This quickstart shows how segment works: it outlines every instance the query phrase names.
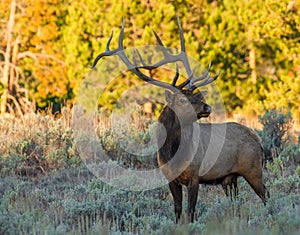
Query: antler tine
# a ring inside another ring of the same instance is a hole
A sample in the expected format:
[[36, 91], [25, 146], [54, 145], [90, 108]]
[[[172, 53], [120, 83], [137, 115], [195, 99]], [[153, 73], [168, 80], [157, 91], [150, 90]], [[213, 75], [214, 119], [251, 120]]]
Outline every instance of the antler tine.
[[[167, 83], [156, 80], [142, 73], [139, 69], [140, 68], [141, 68], [149, 70], [152, 70], [148, 68], [152, 66], [147, 66], [143, 60], [138, 50], [136, 49], [137, 50], [133, 50], [133, 58], [135, 67], [132, 71], [139, 77], [143, 80], [151, 84], [159, 86], [173, 91], [173, 92], [177, 92], [177, 87], [172, 84]], [[135, 55], [135, 53], [137, 53], [141, 62], [143, 65], [144, 66], [139, 66], [137, 65], [137, 61]], [[175, 79], [177, 80], [179, 76], [178, 65], [176, 68], [176, 74], [173, 81], [173, 83]], [[177, 63], [176, 64], [177, 66]], [[175, 82], [176, 84], [176, 81]]]
[[194, 76], [193, 71], [191, 71], [191, 73], [185, 81], [178, 86], [179, 89], [183, 89], [186, 85], [190, 83], [190, 82]]
[[[148, 65], [147, 66], [143, 59], [139, 51], [137, 50], [139, 49], [135, 49], [135, 51], [133, 51], [133, 54], [134, 64], [136, 68], [141, 68], [150, 70], [154, 68], [153, 67]], [[179, 67], [177, 61], [176, 64], [176, 72], [171, 85], [175, 87], [176, 87], [176, 83], [178, 79], [180, 74], [179, 73]], [[137, 53], [140, 61], [141, 61], [142, 65], [143, 66], [138, 66], [137, 63], [137, 61], [134, 55], [136, 53]]]
[[[139, 51], [138, 53], [136, 48], [136, 50], [132, 49], [133, 60], [135, 67], [138, 67], [137, 62], [135, 55], [136, 51], [137, 52], [139, 56]], [[141, 59], [141, 58], [140, 57], [140, 59]]]
[[176, 73], [174, 78], [173, 79], [172, 86], [176, 87], [176, 83], [179, 77], [179, 67], [177, 62], [176, 64]]
[[167, 49], [163, 44], [161, 39], [159, 37], [155, 30], [152, 30], [163, 54], [164, 56], [164, 58], [153, 65], [147, 67], [149, 68], [146, 69], [154, 69], [159, 67], [165, 64], [170, 63], [176, 62], [178, 61], [182, 61], [181, 54], [175, 55], [170, 54]]
[[[170, 54], [154, 29], [153, 32], [163, 54], [164, 54], [164, 58], [153, 65], [146, 65], [139, 52], [140, 51], [136, 51], [143, 66], [136, 66], [138, 67], [150, 70], [157, 68], [165, 64], [180, 61], [182, 62], [185, 68], [187, 73], [189, 76], [188, 80], [181, 84], [178, 88], [181, 89], [193, 78], [193, 74], [191, 69], [189, 63], [188, 59], [185, 53], [185, 45], [182, 27], [180, 23], [179, 16], [177, 15], [178, 26], [180, 34], [181, 51], [179, 54], [175, 55]], [[123, 40], [125, 24], [125, 20], [123, 17], [122, 25], [119, 38], [118, 49], [110, 51], [109, 46], [112, 39], [113, 33], [111, 35], [109, 39], [106, 47], [106, 51], [98, 55], [94, 61], [91, 67], [94, 68], [97, 63], [101, 58], [105, 56], [109, 56], [120, 52], [118, 55], [130, 70], [134, 71], [133, 65], [128, 59], [123, 51]], [[172, 84], [177, 82], [179, 75], [180, 74], [176, 73]], [[138, 73], [141, 74], [140, 70]]]
[[160, 61], [151, 66], [148, 66], [147, 70], [148, 69], [153, 69], [163, 65], [167, 63], [170, 63], [180, 61], [182, 62], [188, 75], [188, 80], [184, 82], [178, 86], [179, 89], [183, 89], [189, 82], [189, 79], [192, 79], [193, 75], [188, 59], [185, 52], [186, 51], [184, 37], [182, 28], [179, 17], [177, 14], [177, 20], [180, 36], [181, 51], [179, 54], [175, 55], [170, 54], [163, 44], [162, 41], [154, 30], [153, 31], [154, 34], [156, 38], [158, 44], [159, 44], [162, 51], [164, 55], [164, 58]]
[[[148, 67], [148, 64], [147, 66], [143, 59], [138, 49], [135, 49], [136, 54], [137, 53], [140, 60], [143, 66], [143, 68]], [[135, 63], [136, 67], [138, 67], [137, 63], [136, 65]]]
[[141, 62], [142, 66], [140, 66], [136, 65], [137, 68], [141, 68], [149, 70], [155, 69], [156, 68], [160, 66], [155, 67], [157, 66], [149, 65], [147, 65], [144, 61], [144, 60], [141, 55], [138, 49], [137, 49], [135, 50], [138, 55], [139, 58]]
[[186, 54], [185, 43], [183, 32], [183, 30], [180, 21], [178, 13], [177, 15], [177, 22], [179, 30], [180, 36], [181, 49], [181, 53], [180, 54], [182, 59], [181, 60], [185, 68], [188, 75], [188, 78], [182, 83], [178, 86], [180, 88], [178, 89], [183, 89], [193, 78], [193, 71], [192, 71]]
[[122, 19], [122, 24], [119, 37], [118, 45], [118, 49], [122, 49], [123, 51], [123, 41], [125, 26], [125, 20], [123, 16]]
[[190, 90], [193, 91], [197, 88], [211, 83], [215, 81], [218, 77], [220, 75], [220, 71], [218, 71], [218, 73], [213, 77], [208, 76], [208, 78], [203, 81], [199, 83], [197, 83], [191, 86]]
[[110, 43], [113, 37], [113, 30], [110, 36], [106, 46], [106, 50], [102, 53], [97, 56], [93, 62], [92, 66], [89, 67], [93, 69], [94, 69], [96, 65], [101, 58], [105, 56], [108, 56], [114, 54], [116, 50], [110, 51], [109, 47], [110, 45]]
[[177, 15], [177, 21], [180, 33], [181, 50], [181, 51], [185, 53], [186, 49], [185, 51], [185, 44], [183, 32], [179, 17], [178, 13]]
[[[112, 32], [110, 36], [106, 45], [106, 50], [102, 53], [101, 53], [97, 56], [93, 62], [92, 66], [90, 68], [94, 69], [96, 65], [100, 59], [106, 56], [110, 56], [115, 54], [123, 50], [123, 40], [125, 24], [125, 20], [123, 16], [122, 23], [122, 25], [119, 37], [118, 48], [114, 50], [110, 50], [110, 44], [113, 37], [113, 35], [114, 31], [112, 29]], [[126, 65], [128, 65], [127, 63]]]
[[211, 62], [210, 63], [207, 69], [203, 75], [199, 77], [198, 78], [194, 77], [193, 78], [190, 82], [191, 86], [192, 85], [197, 82], [200, 81], [201, 81], [207, 78], [207, 76], [208, 78], [210, 74]]
[[[135, 52], [137, 53], [142, 64], [141, 68], [144, 68], [150, 70], [159, 66], [160, 65], [154, 66], [150, 66], [146, 65], [140, 54], [138, 50], [134, 51], [133, 52], [133, 56], [134, 64], [129, 60], [124, 51], [123, 42], [124, 33], [125, 25], [125, 19], [123, 18], [122, 22], [122, 26], [120, 32], [118, 44], [118, 48], [114, 50], [110, 50], [109, 47], [113, 36], [113, 32], [111, 35], [108, 41], [106, 46], [106, 50], [102, 53], [99, 54], [94, 61], [92, 67], [93, 68], [95, 67], [97, 63], [102, 57], [109, 56], [117, 54], [119, 57], [127, 67], [130, 70], [140, 78], [145, 81], [151, 84], [162, 87], [166, 89], [172, 90], [173, 92], [177, 92], [177, 88], [168, 83], [156, 80], [144, 74], [138, 69], [137, 62], [136, 58], [134, 54]], [[162, 63], [163, 64], [167, 62]]]
[[110, 45], [110, 43], [113, 37], [114, 31], [112, 30], [111, 34], [106, 45], [106, 51], [110, 51], [109, 47]]
[[165, 57], [169, 57], [169, 54], [167, 50], [163, 44], [161, 39], [160, 39], [158, 35], [154, 29], [152, 29], [153, 32], [157, 41], [157, 42], [160, 46], [163, 53]]

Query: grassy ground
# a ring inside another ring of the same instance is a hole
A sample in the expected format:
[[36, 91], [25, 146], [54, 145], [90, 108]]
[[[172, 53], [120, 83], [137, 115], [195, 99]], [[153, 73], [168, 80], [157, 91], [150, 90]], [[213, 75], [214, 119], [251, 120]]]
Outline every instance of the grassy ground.
[[[266, 165], [264, 177], [271, 196], [266, 207], [243, 179], [239, 179], [240, 194], [238, 198], [233, 201], [226, 197], [220, 186], [200, 186], [197, 207], [197, 218], [195, 223], [191, 224], [182, 223], [178, 225], [174, 225], [174, 217], [172, 197], [167, 186], [152, 190], [140, 192], [125, 191], [108, 186], [92, 175], [81, 161], [73, 141], [72, 132], [66, 116], [56, 120], [51, 117], [33, 114], [22, 119], [8, 118], [0, 119], [0, 234], [300, 234], [300, 149], [298, 145], [293, 147], [289, 145], [284, 152]], [[184, 209], [188, 205], [184, 197]], [[118, 156], [118, 149], [113, 153]]]

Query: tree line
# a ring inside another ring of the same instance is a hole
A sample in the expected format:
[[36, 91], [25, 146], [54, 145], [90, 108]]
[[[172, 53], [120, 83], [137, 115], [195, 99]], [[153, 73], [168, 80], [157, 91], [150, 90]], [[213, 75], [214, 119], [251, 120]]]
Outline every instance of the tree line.
[[[124, 44], [128, 47], [156, 44], [151, 28], [156, 30], [167, 47], [179, 48], [179, 37], [176, 18], [178, 13], [183, 27], [188, 55], [206, 65], [212, 60], [215, 72], [220, 69], [222, 75], [216, 82], [229, 113], [241, 112], [247, 115], [260, 115], [271, 109], [279, 109], [285, 112], [291, 112], [294, 118], [298, 118], [300, 114], [300, 8], [299, 2], [291, 0], [248, 0], [243, 1], [233, 0], [176, 0], [170, 1], [126, 0], [122, 1], [114, 0], [93, 1], [89, 0], [2, 0], [0, 4], [0, 80], [1, 113], [12, 112], [21, 115], [32, 109], [44, 109], [51, 106], [55, 112], [63, 105], [71, 104], [76, 96], [79, 85], [90, 70], [89, 67], [98, 53], [105, 50], [106, 42], [113, 28], [118, 34], [123, 16], [126, 20]], [[113, 105], [114, 95], [112, 87], [112, 95], [101, 101], [101, 105]], [[118, 85], [118, 89], [124, 89], [130, 84], [126, 81]], [[112, 39], [111, 48], [117, 48], [117, 39]]]

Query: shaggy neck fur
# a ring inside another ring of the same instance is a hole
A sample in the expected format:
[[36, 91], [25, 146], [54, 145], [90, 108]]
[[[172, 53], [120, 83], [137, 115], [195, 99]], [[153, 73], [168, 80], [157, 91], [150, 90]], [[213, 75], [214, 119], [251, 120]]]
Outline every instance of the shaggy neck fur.
[[[192, 124], [182, 126], [178, 118], [172, 109], [167, 106], [166, 106], [160, 116], [158, 120], [166, 129], [167, 135], [166, 139], [163, 146], [160, 148], [159, 153], [163, 161], [168, 162], [175, 154], [178, 151], [179, 145], [186, 146], [188, 146], [191, 139], [192, 133], [192, 128], [193, 130]], [[162, 140], [162, 133], [160, 130], [158, 133], [158, 140]], [[181, 141], [181, 137], [183, 138]]]

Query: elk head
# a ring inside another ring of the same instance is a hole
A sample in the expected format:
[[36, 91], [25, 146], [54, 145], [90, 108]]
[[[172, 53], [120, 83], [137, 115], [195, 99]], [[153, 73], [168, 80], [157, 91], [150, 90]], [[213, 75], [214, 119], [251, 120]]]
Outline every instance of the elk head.
[[[182, 117], [182, 118], [184, 122], [189, 124], [196, 121], [201, 118], [203, 117], [207, 117], [210, 115], [211, 111], [211, 107], [207, 104], [203, 102], [203, 98], [204, 94], [200, 92], [194, 93], [188, 90], [183, 90], [182, 92], [178, 93], [171, 93], [170, 91], [166, 90], [166, 100], [168, 104], [168, 105], [177, 115], [178, 116]], [[195, 115], [191, 115], [191, 113], [193, 114]]]
[[[216, 80], [219, 75], [219, 71], [215, 76], [211, 77], [210, 74], [211, 62], [209, 65], [205, 73], [199, 77], [194, 76], [194, 74], [189, 63], [186, 53], [183, 32], [178, 16], [177, 18], [180, 36], [181, 51], [177, 54], [171, 54], [163, 44], [157, 33], [153, 30], [155, 36], [160, 49], [164, 56], [164, 58], [152, 65], [146, 64], [138, 50], [133, 50], [133, 62], [128, 58], [124, 51], [123, 42], [125, 24], [124, 17], [122, 24], [118, 44], [118, 48], [114, 50], [110, 50], [109, 46], [113, 36], [113, 31], [106, 45], [106, 50], [98, 55], [95, 59], [91, 67], [94, 68], [100, 59], [106, 56], [118, 55], [119, 57], [127, 67], [131, 71], [140, 78], [146, 82], [166, 89], [166, 101], [168, 102], [168, 106], [178, 115], [184, 118], [185, 122], [191, 123], [202, 117], [208, 117], [211, 112], [211, 107], [203, 102], [203, 92], [193, 92], [199, 87], [204, 86]], [[176, 73], [171, 84], [153, 78], [143, 73], [141, 69], [150, 71], [169, 63], [176, 63]], [[178, 61], [182, 63], [186, 71], [188, 78], [178, 85], [176, 85], [179, 77]], [[197, 115], [189, 115], [192, 113]]]

